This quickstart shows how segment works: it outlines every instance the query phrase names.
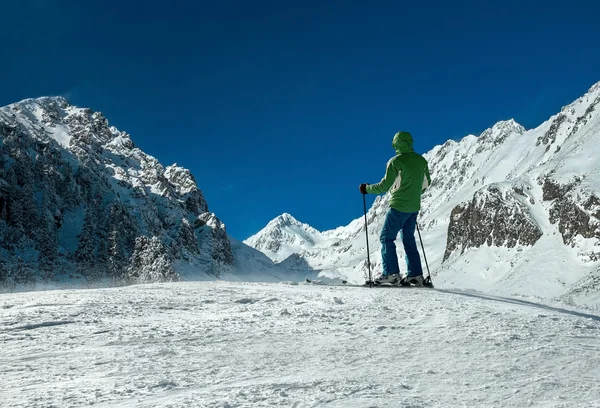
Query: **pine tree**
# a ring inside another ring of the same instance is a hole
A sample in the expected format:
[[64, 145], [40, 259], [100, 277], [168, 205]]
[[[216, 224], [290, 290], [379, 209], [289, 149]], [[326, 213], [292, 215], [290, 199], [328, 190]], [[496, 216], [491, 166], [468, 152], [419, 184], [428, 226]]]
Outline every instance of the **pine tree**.
[[52, 209], [56, 207], [56, 199], [51, 191], [48, 188], [46, 183], [40, 192], [43, 196], [41, 209], [39, 211], [40, 215], [34, 238], [35, 243], [35, 247], [38, 251], [38, 263], [43, 279], [49, 280], [53, 278], [54, 276], [58, 254], [57, 224]]
[[56, 267], [56, 262], [58, 254], [58, 243], [55, 226], [55, 221], [48, 211], [44, 211], [44, 217], [40, 217], [40, 223], [36, 237], [36, 248], [39, 252], [38, 259], [39, 266], [42, 274], [42, 278], [48, 280], [53, 278]]
[[108, 252], [107, 268], [108, 276], [115, 281], [119, 281], [125, 278], [129, 256], [133, 253], [137, 228], [135, 224], [131, 221], [130, 216], [124, 207], [121, 203], [114, 203], [110, 208], [108, 213], [109, 227], [107, 234]]
[[125, 265], [125, 257], [121, 246], [119, 240], [118, 229], [114, 227], [109, 236], [109, 245], [108, 274], [109, 278], [114, 281], [118, 281], [121, 279]]
[[128, 280], [133, 283], [145, 283], [177, 280], [177, 274], [173, 268], [171, 262], [163, 245], [157, 237], [148, 238], [144, 236], [136, 238], [135, 248], [130, 260], [130, 265], [128, 269]]
[[35, 270], [29, 262], [24, 260], [18, 256], [16, 265], [14, 265], [14, 273], [11, 274], [10, 281], [12, 281], [12, 285], [21, 284], [26, 285], [34, 283], [36, 279]]
[[0, 285], [5, 285], [8, 278], [7, 271], [7, 269], [5, 265], [5, 260], [2, 258], [0, 258]]
[[75, 259], [77, 263], [77, 269], [80, 275], [92, 280], [100, 278], [98, 277], [95, 269], [96, 257], [96, 242], [95, 237], [96, 229], [96, 225], [92, 210], [89, 206], [84, 217], [84, 221], [81, 233], [79, 235], [79, 240], [78, 247], [75, 253]]

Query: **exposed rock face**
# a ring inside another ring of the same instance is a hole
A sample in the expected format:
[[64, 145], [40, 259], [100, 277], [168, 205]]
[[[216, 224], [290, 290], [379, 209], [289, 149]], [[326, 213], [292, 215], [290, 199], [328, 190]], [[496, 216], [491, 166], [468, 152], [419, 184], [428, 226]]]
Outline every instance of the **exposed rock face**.
[[233, 265], [233, 255], [224, 225], [210, 210], [190, 171], [175, 165], [165, 168], [154, 158], [136, 148], [129, 135], [112, 127], [101, 113], [74, 107], [61, 98], [41, 98], [21, 102], [0, 109], [0, 282], [9, 285], [32, 282], [39, 279], [56, 280], [69, 275], [90, 280], [109, 279], [121, 282], [146, 282], [177, 279], [176, 260], [199, 265], [211, 265], [204, 271], [218, 276], [221, 267]]
[[588, 197], [582, 197], [582, 193], [579, 188], [582, 180], [581, 177], [575, 177], [572, 182], [565, 184], [561, 184], [553, 180], [549, 176], [539, 181], [542, 185], [543, 197], [544, 201], [553, 201], [549, 209], [550, 222], [554, 224], [558, 223], [558, 227], [563, 239], [564, 245], [575, 245], [574, 239], [578, 234], [585, 238], [593, 238], [600, 239], [600, 199], [594, 193], [588, 192]]
[[203, 240], [205, 248], [210, 249], [211, 259], [219, 263], [230, 265], [233, 263], [233, 256], [230, 243], [227, 236], [224, 224], [212, 213], [202, 213], [199, 217], [209, 228], [204, 230], [205, 235]]
[[556, 141], [557, 133], [561, 126], [566, 121], [567, 117], [564, 113], [560, 113], [557, 117], [553, 122], [549, 129], [545, 133], [543, 136], [538, 137], [536, 145], [543, 144], [547, 146], [545, 151], [548, 151], [553, 143]]
[[524, 191], [520, 187], [504, 190], [500, 186], [493, 184], [478, 191], [470, 202], [458, 205], [451, 211], [446, 250], [444, 256], [445, 261], [454, 251], [458, 250], [462, 253], [469, 248], [477, 248], [484, 245], [513, 248], [518, 245], [532, 246], [544, 234], [526, 205], [522, 204], [516, 195], [524, 196]]

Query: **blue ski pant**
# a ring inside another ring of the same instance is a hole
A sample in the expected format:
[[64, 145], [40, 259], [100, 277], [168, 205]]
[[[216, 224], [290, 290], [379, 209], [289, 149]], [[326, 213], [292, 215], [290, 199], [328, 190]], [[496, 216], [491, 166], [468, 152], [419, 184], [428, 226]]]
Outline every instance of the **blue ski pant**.
[[380, 239], [382, 246], [382, 251], [383, 275], [398, 274], [400, 271], [395, 242], [398, 232], [401, 232], [401, 238], [405, 252], [405, 258], [408, 272], [406, 276], [417, 276], [423, 274], [421, 261], [414, 235], [418, 212], [405, 213], [391, 208], [387, 212], [383, 228], [380, 235]]

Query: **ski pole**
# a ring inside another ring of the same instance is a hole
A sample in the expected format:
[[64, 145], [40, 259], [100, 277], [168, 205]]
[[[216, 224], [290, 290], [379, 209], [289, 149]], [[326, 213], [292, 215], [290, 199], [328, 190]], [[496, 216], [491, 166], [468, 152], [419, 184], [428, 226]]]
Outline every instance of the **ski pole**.
[[369, 276], [369, 286], [371, 287], [373, 286], [373, 282], [372, 278], [370, 260], [370, 253], [368, 235], [367, 213], [366, 199], [366, 195], [364, 193], [363, 196], [364, 211], [365, 227], [366, 237], [367, 253], [367, 257]]
[[428, 277], [431, 282], [431, 276], [425, 252], [421, 235], [418, 223], [416, 223], [418, 233], [422, 249], [426, 265], [428, 273]]

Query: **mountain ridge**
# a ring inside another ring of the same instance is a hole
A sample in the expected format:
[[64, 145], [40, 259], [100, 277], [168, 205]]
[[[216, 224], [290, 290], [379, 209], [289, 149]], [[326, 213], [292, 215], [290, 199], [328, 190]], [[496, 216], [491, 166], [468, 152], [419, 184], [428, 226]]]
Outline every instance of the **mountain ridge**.
[[[574, 299], [592, 298], [600, 305], [600, 202], [600, 152], [594, 153], [600, 145], [600, 81], [585, 94], [569, 104], [534, 129], [527, 130], [513, 119], [498, 122], [477, 136], [467, 135], [458, 141], [450, 140], [435, 146], [424, 155], [429, 162], [433, 185], [424, 193], [419, 221], [428, 259], [433, 270], [435, 280], [445, 285], [486, 290], [491, 289], [505, 293]], [[364, 241], [364, 220], [359, 215], [349, 225], [322, 232], [321, 236], [336, 239], [336, 247], [303, 248], [298, 253], [311, 268], [320, 270], [323, 278], [340, 278], [358, 282], [366, 277], [366, 249]], [[372, 265], [377, 273], [381, 266], [380, 245], [378, 237], [390, 196], [378, 196], [367, 214]], [[404, 256], [399, 242], [398, 257]], [[569, 265], [569, 274], [562, 271]]]

